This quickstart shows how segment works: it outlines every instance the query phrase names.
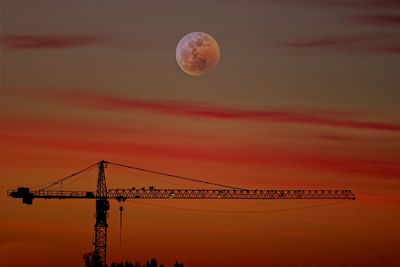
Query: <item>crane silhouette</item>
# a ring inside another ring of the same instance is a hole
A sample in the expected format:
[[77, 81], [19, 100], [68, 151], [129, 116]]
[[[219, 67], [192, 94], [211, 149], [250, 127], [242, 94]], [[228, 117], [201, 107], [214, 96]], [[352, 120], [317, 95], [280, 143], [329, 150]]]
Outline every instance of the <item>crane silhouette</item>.
[[[326, 200], [330, 199], [355, 200], [355, 196], [351, 190], [266, 190], [246, 189], [213, 182], [146, 169], [133, 166], [110, 162], [102, 160], [77, 172], [44, 186], [37, 190], [31, 190], [27, 187], [19, 187], [15, 190], [7, 190], [8, 196], [15, 198], [21, 198], [24, 204], [32, 205], [34, 198], [43, 199], [95, 199], [96, 203], [95, 224], [94, 229], [95, 233], [94, 248], [94, 262], [97, 267], [102, 267], [106, 266], [107, 244], [107, 230], [108, 226], [107, 222], [109, 206], [109, 199], [114, 199], [120, 202], [130, 199], [252, 199], [267, 200], [290, 199], [294, 200], [305, 199], [311, 199]], [[135, 189], [137, 188], [123, 189], [108, 189], [107, 187], [105, 170], [108, 164], [149, 173], [171, 177], [179, 179], [221, 187], [225, 189], [159, 189], [154, 187]], [[97, 166], [98, 168], [97, 187], [97, 191], [76, 191], [50, 190], [50, 188], [76, 176]]]

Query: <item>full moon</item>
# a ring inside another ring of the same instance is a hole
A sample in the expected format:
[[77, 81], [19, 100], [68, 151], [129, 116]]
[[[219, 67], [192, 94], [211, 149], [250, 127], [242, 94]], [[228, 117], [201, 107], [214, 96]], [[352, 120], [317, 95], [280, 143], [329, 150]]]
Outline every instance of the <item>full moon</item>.
[[186, 73], [192, 76], [203, 76], [208, 74], [215, 69], [219, 62], [220, 58], [220, 50], [217, 41], [210, 35], [206, 33], [200, 32], [191, 32], [182, 37], [178, 44], [176, 48], [176, 59], [177, 63], [182, 70]]

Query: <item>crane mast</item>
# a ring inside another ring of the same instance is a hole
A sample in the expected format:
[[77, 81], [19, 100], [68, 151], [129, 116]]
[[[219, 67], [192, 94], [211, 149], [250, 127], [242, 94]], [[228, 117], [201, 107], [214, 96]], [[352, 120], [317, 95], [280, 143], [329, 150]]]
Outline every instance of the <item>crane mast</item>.
[[107, 221], [108, 216], [109, 204], [107, 193], [108, 193], [107, 189], [105, 171], [106, 166], [106, 162], [103, 160], [99, 162], [99, 167], [97, 183], [96, 202], [96, 211], [95, 216], [96, 222], [94, 228], [95, 232], [95, 236], [94, 247], [95, 247], [94, 254], [94, 261], [96, 265], [101, 266], [106, 266], [107, 233], [108, 226]]
[[[114, 199], [118, 201], [124, 201], [127, 199], [229, 199], [257, 199], [261, 200], [316, 199], [324, 200], [329, 199], [355, 200], [355, 196], [351, 190], [269, 190], [245, 189], [213, 183], [185, 177], [173, 175], [105, 161], [106, 160], [102, 160], [97, 163], [38, 190], [31, 190], [27, 187], [18, 187], [17, 190], [7, 190], [8, 196], [15, 198], [21, 198], [24, 204], [32, 205], [34, 198], [43, 199], [95, 199], [96, 203], [96, 207], [94, 233], [94, 263], [96, 267], [102, 267], [106, 266], [107, 246], [107, 230], [108, 226], [107, 222], [109, 207], [109, 199]], [[152, 187], [147, 188], [113, 189], [107, 189], [105, 170], [108, 164], [112, 164], [117, 166], [130, 168], [155, 174], [159, 174], [176, 178], [200, 182], [211, 185], [225, 186], [228, 189], [160, 189]], [[95, 166], [98, 166], [97, 191], [79, 191], [47, 190], [51, 187]]]

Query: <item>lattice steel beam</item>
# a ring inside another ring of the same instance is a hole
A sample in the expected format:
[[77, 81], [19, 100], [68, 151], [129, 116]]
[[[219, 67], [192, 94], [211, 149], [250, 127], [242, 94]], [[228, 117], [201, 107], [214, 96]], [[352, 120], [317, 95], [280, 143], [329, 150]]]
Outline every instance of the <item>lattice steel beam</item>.
[[[142, 189], [109, 189], [107, 195], [107, 199], [126, 199], [131, 198], [154, 199], [266, 199], [342, 199], [355, 200], [355, 194], [350, 190], [230, 190], [208, 189], [154, 189], [144, 188]], [[8, 195], [15, 198], [39, 198], [49, 199], [54, 198], [65, 199], [70, 198], [75, 199], [93, 199], [98, 198], [96, 192], [89, 191], [61, 191], [57, 190], [35, 191], [25, 191], [23, 192], [20, 189], [8, 191]]]

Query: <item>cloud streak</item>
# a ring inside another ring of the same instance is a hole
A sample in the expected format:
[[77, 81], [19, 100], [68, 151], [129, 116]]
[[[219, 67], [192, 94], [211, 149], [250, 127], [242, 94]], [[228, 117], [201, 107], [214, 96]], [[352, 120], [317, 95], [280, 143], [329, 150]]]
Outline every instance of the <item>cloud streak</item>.
[[297, 2], [305, 4], [313, 4], [322, 6], [333, 7], [348, 8], [371, 9], [395, 9], [400, 8], [400, 2], [397, 0], [308, 0], [292, 1], [288, 0], [287, 2], [294, 3], [292, 2]]
[[368, 35], [355, 35], [333, 36], [319, 36], [300, 39], [280, 44], [284, 48], [288, 48], [306, 51], [345, 52], [377, 53], [400, 53], [400, 39], [394, 35], [390, 34], [370, 34]]
[[250, 147], [244, 150], [229, 146], [200, 146], [195, 144], [189, 145], [159, 143], [146, 144], [136, 141], [117, 141], [113, 140], [101, 141], [95, 141], [82, 138], [58, 137], [43, 137], [35, 135], [17, 134], [4, 134], [0, 133], [1, 140], [9, 146], [13, 146], [24, 147], [24, 153], [32, 151], [47, 149], [58, 151], [68, 151], [90, 155], [127, 156], [138, 155], [149, 158], [162, 158], [189, 161], [201, 161], [216, 162], [230, 164], [255, 165], [269, 167], [276, 167], [287, 170], [292, 169], [319, 170], [317, 171], [340, 172], [358, 175], [366, 175], [374, 177], [393, 179], [397, 180], [400, 176], [399, 159], [389, 160], [379, 160], [364, 158], [359, 158], [348, 156], [331, 155], [324, 153], [308, 152], [308, 153], [282, 147], [278, 150], [256, 147]]
[[256, 110], [222, 107], [196, 103], [169, 102], [159, 101], [148, 101], [136, 99], [131, 99], [80, 91], [82, 92], [61, 92], [55, 93], [51, 92], [47, 92], [47, 97], [51, 99], [65, 104], [78, 106], [84, 108], [89, 108], [103, 110], [142, 111], [173, 116], [225, 120], [232, 120], [251, 121], [265, 123], [278, 123], [307, 125], [366, 130], [372, 130], [400, 132], [400, 125], [387, 123], [373, 122], [349, 119], [347, 114], [345, 117], [341, 113], [323, 112], [292, 111], [290, 110]]
[[232, 142], [206, 141], [198, 142], [203, 135], [191, 136], [177, 131], [171, 132], [158, 129], [142, 129], [130, 128], [129, 123], [116, 128], [106, 122], [86, 121], [68, 119], [30, 118], [19, 117], [9, 118], [0, 116], [0, 122], [4, 127], [0, 133], [0, 142], [9, 153], [0, 156], [1, 161], [9, 167], [13, 162], [19, 166], [24, 159], [29, 165], [33, 162], [46, 165], [50, 162], [57, 163], [72, 153], [87, 158], [98, 157], [103, 154], [109, 157], [135, 157], [135, 155], [151, 159], [157, 158], [190, 161], [216, 162], [224, 164], [238, 164], [252, 166], [276, 167], [283, 170], [313, 170], [331, 172], [340, 172], [355, 175], [366, 175], [377, 178], [400, 179], [400, 154], [388, 155], [377, 151], [381, 156], [377, 158], [375, 154], [367, 153], [355, 156], [350, 148], [339, 152], [320, 150], [304, 150], [289, 144], [280, 144], [276, 145], [266, 144], [232, 144]]
[[51, 49], [63, 49], [77, 47], [92, 45], [103, 41], [103, 38], [96, 36], [85, 36], [81, 35], [71, 36], [65, 36], [35, 35], [2, 35], [0, 41], [1, 45], [7, 48], [12, 49]]
[[388, 14], [380, 14], [378, 15], [365, 15], [358, 18], [358, 21], [364, 24], [375, 26], [384, 27], [399, 27], [400, 25], [400, 15]]
[[290, 42], [285, 43], [284, 46], [298, 48], [325, 48], [342, 46], [346, 46], [356, 44], [373, 40], [373, 39], [367, 37], [357, 36], [352, 36], [350, 37], [321, 37], [307, 38]]

